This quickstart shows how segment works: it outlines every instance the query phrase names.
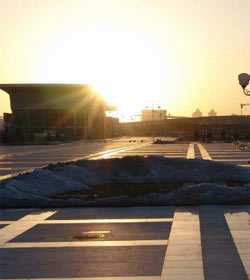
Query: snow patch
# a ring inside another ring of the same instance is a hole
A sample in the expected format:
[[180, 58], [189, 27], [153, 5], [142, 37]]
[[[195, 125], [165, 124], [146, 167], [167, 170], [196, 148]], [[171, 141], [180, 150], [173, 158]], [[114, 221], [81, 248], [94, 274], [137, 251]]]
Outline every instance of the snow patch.
[[[248, 203], [249, 199], [250, 189], [249, 185], [241, 187], [231, 187], [227, 186], [226, 182], [243, 185], [250, 182], [250, 169], [230, 164], [205, 160], [194, 159], [167, 158], [160, 156], [152, 156], [146, 157], [134, 156], [129, 157], [99, 160], [79, 160], [75, 162], [67, 163], [50, 164], [46, 169], [36, 169], [31, 173], [22, 175], [2, 181], [0, 190], [1, 202], [2, 207], [34, 207], [56, 206], [93, 205], [114, 203], [151, 204], [163, 203], [164, 204], [192, 204], [215, 203]], [[49, 198], [53, 195], [71, 191], [86, 190], [90, 188], [94, 185], [100, 185], [110, 183], [148, 183], [146, 182], [155, 183], [153, 182], [180, 183], [187, 186], [174, 190], [168, 194], [154, 193], [147, 195], [134, 198], [129, 198], [126, 196], [97, 199], [94, 201], [86, 201], [72, 198], [67, 200]]]

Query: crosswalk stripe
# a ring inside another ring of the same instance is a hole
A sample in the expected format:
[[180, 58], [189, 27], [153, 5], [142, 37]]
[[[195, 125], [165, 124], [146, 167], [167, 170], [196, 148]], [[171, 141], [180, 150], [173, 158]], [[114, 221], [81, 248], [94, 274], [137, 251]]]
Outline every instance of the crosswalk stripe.
[[202, 158], [202, 159], [207, 160], [212, 160], [211, 156], [209, 154], [203, 145], [199, 143], [197, 143], [197, 145], [200, 151]]
[[64, 247], [62, 248], [71, 247], [112, 247], [119, 246], [117, 247], [130, 246], [166, 246], [168, 242], [168, 240], [131, 240], [127, 241], [120, 240], [122, 241], [85, 241], [79, 242], [81, 241], [63, 242], [31, 242], [23, 243], [25, 242], [16, 243], [12, 242], [10, 243], [6, 243], [0, 246], [0, 248], [49, 248]]
[[194, 159], [195, 158], [194, 145], [193, 143], [190, 143], [188, 149], [187, 155], [186, 158], [189, 159]]
[[168, 222], [172, 222], [173, 220], [173, 218], [142, 218], [140, 219], [89, 219], [69, 220], [43, 220], [39, 222], [42, 224], [62, 224], [69, 223], [76, 224], [80, 223], [84, 224], [95, 223], [149, 223]]
[[249, 214], [245, 212], [234, 213], [233, 215], [230, 213], [226, 213], [224, 210], [224, 215], [232, 236], [236, 247], [240, 256], [241, 260], [246, 271], [248, 275], [249, 277], [250, 275], [250, 235]]
[[58, 211], [42, 211], [40, 214], [36, 212], [37, 213], [27, 215], [15, 222], [1, 229], [0, 230], [0, 246], [2, 246], [9, 241], [19, 235], [25, 232], [36, 225], [41, 221], [46, 219], [57, 212]]
[[[180, 207], [175, 210], [174, 219], [172, 225], [167, 248], [163, 267], [161, 275], [161, 280], [173, 280], [180, 279], [193, 280], [197, 279], [202, 280], [204, 279], [203, 273], [203, 269], [201, 243], [200, 231], [199, 218], [199, 213], [196, 213], [188, 211], [185, 212], [185, 208]], [[189, 243], [191, 239], [193, 242]]]

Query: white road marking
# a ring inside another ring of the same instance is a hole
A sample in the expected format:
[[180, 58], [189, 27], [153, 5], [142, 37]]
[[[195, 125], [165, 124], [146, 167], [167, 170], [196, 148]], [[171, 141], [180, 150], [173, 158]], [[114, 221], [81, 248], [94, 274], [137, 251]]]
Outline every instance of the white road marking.
[[69, 220], [43, 220], [38, 223], [41, 224], [67, 224], [69, 223], [76, 224], [83, 223], [81, 224], [98, 223], [148, 223], [167, 222], [171, 222], [174, 220], [171, 218], [144, 218], [142, 219], [89, 219]]
[[122, 153], [126, 151], [133, 150], [133, 149], [146, 146], [151, 145], [151, 143], [143, 143], [145, 144], [136, 145], [131, 147], [131, 146], [129, 147], [120, 149], [116, 151], [107, 152], [103, 153], [103, 155], [92, 158], [90, 159], [94, 159], [107, 158], [111, 156], [115, 155], [119, 153]]
[[229, 228], [231, 233], [236, 247], [245, 269], [248, 275], [249, 277], [250, 275], [250, 235], [249, 214], [246, 212], [241, 211], [243, 212], [226, 213], [224, 209], [224, 215]]
[[249, 160], [247, 158], [243, 159], [245, 158], [239, 159], [235, 159], [231, 157], [231, 158], [218, 159], [214, 159], [214, 161], [218, 161], [223, 162], [223, 161], [228, 162], [243, 162]]
[[122, 246], [166, 246], [168, 242], [168, 240], [130, 240], [128, 241], [84, 241], [78, 242], [80, 241], [64, 242], [32, 242], [22, 243], [24, 242], [16, 243], [12, 242], [10, 243], [6, 243], [0, 246], [0, 248], [47, 248], [64, 247], [62, 248], [71, 247], [108, 247], [113, 246], [111, 247], [117, 246], [121, 247]]
[[43, 211], [39, 213], [37, 212], [30, 214], [29, 214], [18, 220], [1, 229], [0, 230], [0, 246], [5, 244], [7, 242], [19, 235], [23, 233], [36, 225], [41, 221], [44, 220], [57, 212], [58, 211]]
[[175, 211], [174, 219], [172, 225], [169, 239], [162, 271], [161, 276], [161, 280], [174, 280], [178, 279], [195, 280], [204, 280], [201, 244], [199, 214], [196, 215], [187, 210], [187, 212], [181, 211], [181, 207], [177, 207]]
[[194, 159], [195, 158], [194, 145], [193, 143], [190, 143], [188, 149], [187, 155], [186, 158], [189, 159]]
[[197, 145], [200, 151], [202, 158], [202, 159], [207, 160], [212, 160], [212, 159], [207, 151], [202, 144], [198, 143], [197, 144]]
[[15, 223], [17, 221], [0, 221], [0, 225], [3, 224], [7, 225]]

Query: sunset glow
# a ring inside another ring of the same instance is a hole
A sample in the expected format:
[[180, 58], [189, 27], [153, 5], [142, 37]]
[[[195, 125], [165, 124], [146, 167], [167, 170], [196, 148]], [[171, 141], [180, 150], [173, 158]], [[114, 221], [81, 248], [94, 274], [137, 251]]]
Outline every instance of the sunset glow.
[[[248, 0], [235, 1], [231, 0], [193, 1], [166, 1], [98, 0], [53, 0], [21, 0], [2, 0], [0, 4], [0, 17], [1, 43], [0, 62], [2, 70], [0, 78], [0, 83], [75, 83], [90, 84], [112, 105], [117, 106], [119, 114], [131, 115], [138, 114], [146, 106], [160, 106], [175, 115], [189, 116], [198, 107], [205, 115], [212, 108], [221, 115], [241, 112], [239, 103], [247, 103], [247, 98], [242, 95], [237, 80], [237, 75], [242, 72], [249, 72], [250, 56], [248, 49], [250, 42], [248, 34], [250, 30], [249, 17], [250, 4]], [[9, 110], [8, 96], [1, 91], [0, 98], [0, 115]]]
[[[44, 67], [38, 67], [37, 71], [37, 75], [45, 81], [53, 83], [55, 81], [65, 83], [80, 83], [83, 81], [92, 85], [109, 103], [117, 106], [120, 111], [125, 112], [132, 112], [151, 103], [154, 94], [157, 99], [162, 92], [169, 92], [174, 81], [170, 70], [174, 67], [173, 62], [164, 54], [163, 50], [159, 49], [151, 43], [146, 41], [145, 37], [135, 34], [132, 30], [106, 27], [104, 28], [96, 28], [90, 31], [82, 37], [79, 37], [79, 32], [66, 34], [61, 38], [55, 38], [53, 42], [53, 47], [48, 50], [40, 60], [39, 65]], [[70, 50], [69, 55], [62, 60], [62, 56]], [[70, 40], [64, 42], [64, 38], [70, 38]], [[96, 46], [103, 46], [100, 48]]]

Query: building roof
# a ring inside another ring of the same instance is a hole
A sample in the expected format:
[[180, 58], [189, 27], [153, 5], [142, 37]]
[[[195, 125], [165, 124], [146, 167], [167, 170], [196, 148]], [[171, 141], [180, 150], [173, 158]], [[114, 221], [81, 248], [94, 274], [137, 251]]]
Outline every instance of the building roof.
[[85, 107], [92, 106], [91, 104], [98, 102], [99, 104], [103, 104], [106, 110], [115, 110], [110, 106], [109, 106], [102, 96], [101, 96], [95, 91], [91, 85], [87, 84], [54, 84], [0, 84], [0, 89], [6, 92], [10, 95], [11, 106], [12, 110], [20, 110], [43, 109], [63, 109], [67, 110], [80, 103]]

